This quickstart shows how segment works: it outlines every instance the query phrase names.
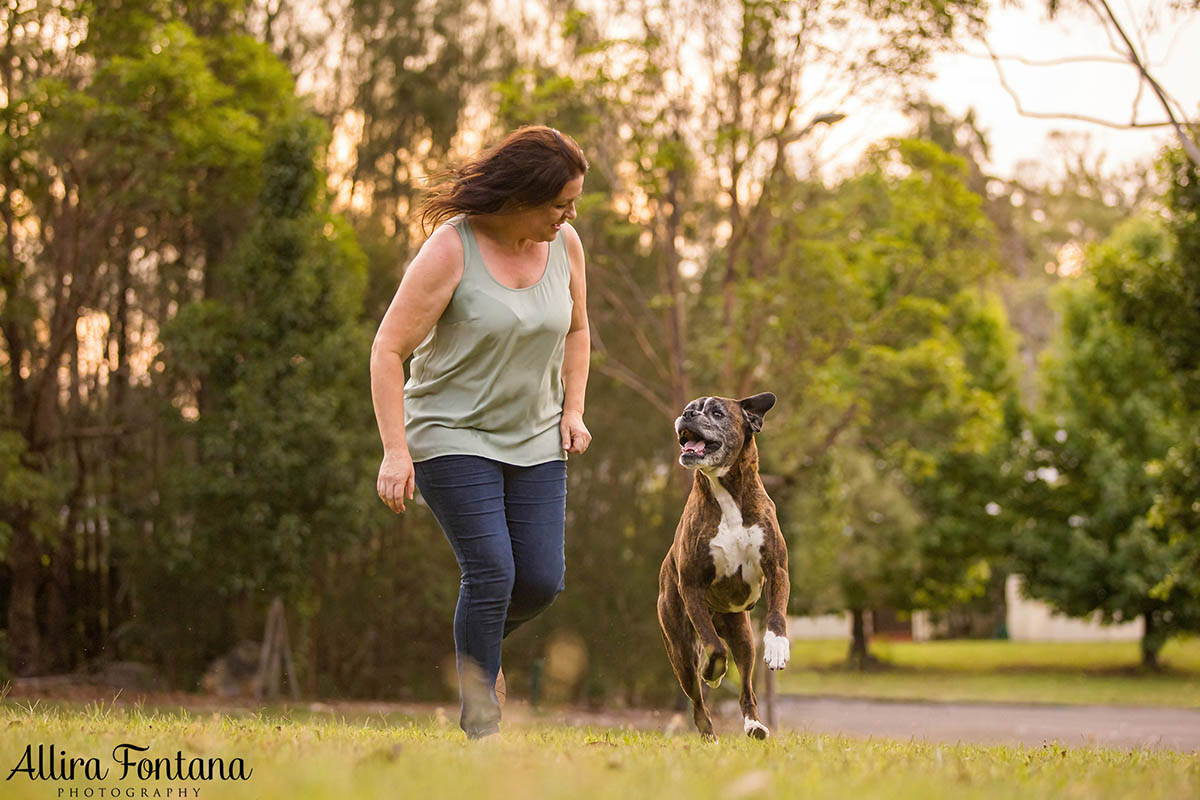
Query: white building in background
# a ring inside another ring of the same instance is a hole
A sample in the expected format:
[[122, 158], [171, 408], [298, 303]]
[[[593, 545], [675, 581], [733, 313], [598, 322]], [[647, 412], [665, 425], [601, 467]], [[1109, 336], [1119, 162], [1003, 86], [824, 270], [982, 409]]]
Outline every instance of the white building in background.
[[[799, 640], [832, 639], [849, 639], [851, 635], [851, 618], [848, 612], [814, 616], [788, 617], [788, 638]], [[865, 627], [870, 631], [870, 624]]]
[[[1023, 597], [1021, 593], [1022, 576], [1009, 574], [1005, 584], [1006, 606], [1006, 626], [1009, 639], [1017, 641], [1139, 641], [1143, 634], [1144, 624], [1141, 618], [1126, 623], [1107, 625], [1102, 623], [1098, 613], [1089, 619], [1073, 618], [1059, 613], [1043, 602]], [[789, 636], [794, 639], [850, 639], [851, 623], [849, 612], [807, 617], [791, 617], [788, 621]], [[937, 637], [937, 627], [929, 611], [915, 611], [912, 616], [912, 641], [927, 641]], [[869, 636], [873, 629], [871, 613], [867, 611], [865, 627]]]
[[1009, 639], [1021, 641], [1136, 641], [1141, 639], [1144, 629], [1144, 622], [1140, 617], [1132, 621], [1120, 624], [1106, 625], [1100, 622], [1099, 613], [1088, 619], [1068, 617], [1052, 610], [1048, 605], [1040, 601], [1024, 598], [1021, 593], [1022, 577], [1018, 575], [1009, 575], [1006, 581], [1007, 628]]

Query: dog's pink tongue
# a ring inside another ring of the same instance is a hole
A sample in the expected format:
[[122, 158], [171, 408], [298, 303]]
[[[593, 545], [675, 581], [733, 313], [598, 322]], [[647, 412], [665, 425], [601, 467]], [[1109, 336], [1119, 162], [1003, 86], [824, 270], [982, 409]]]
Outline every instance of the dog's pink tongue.
[[690, 453], [703, 454], [705, 447], [705, 443], [702, 441], [689, 441], [682, 446], [682, 453]]

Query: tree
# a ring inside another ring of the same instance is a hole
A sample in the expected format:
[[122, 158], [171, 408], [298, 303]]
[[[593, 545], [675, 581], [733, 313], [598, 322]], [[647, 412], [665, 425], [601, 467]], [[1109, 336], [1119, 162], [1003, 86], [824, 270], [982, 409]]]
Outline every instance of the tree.
[[1200, 168], [1180, 150], [1166, 153], [1162, 165], [1169, 187], [1167, 199], [1168, 225], [1174, 247], [1167, 259], [1114, 259], [1103, 262], [1104, 269], [1097, 273], [1097, 285], [1111, 300], [1121, 321], [1147, 335], [1168, 367], [1173, 381], [1179, 386], [1186, 412], [1180, 422], [1179, 440], [1169, 448], [1158, 473], [1158, 490], [1144, 522], [1150, 536], [1164, 547], [1163, 559], [1171, 565], [1150, 593], [1173, 609], [1173, 622], [1180, 628], [1195, 627], [1200, 596], [1200, 513], [1196, 505], [1200, 455], [1200, 403], [1197, 392], [1200, 387], [1200, 236]]
[[[600, 123], [587, 131], [594, 163], [618, 193], [614, 206], [638, 232], [637, 249], [650, 263], [598, 242], [586, 242], [598, 265], [598, 284], [624, 287], [630, 297], [603, 298], [598, 323], [611, 313], [615, 323], [645, 331], [644, 340], [631, 350], [615, 351], [601, 342], [597, 369], [630, 387], [671, 420], [696, 391], [695, 376], [703, 376], [707, 391], [745, 397], [767, 352], [759, 341], [765, 319], [752, 316], [739, 326], [734, 296], [740, 283], [766, 280], [777, 266], [758, 248], [798, 167], [795, 144], [841, 116], [840, 107], [847, 100], [863, 101], [920, 75], [934, 50], [947, 44], [955, 31], [980, 24], [982, 6], [973, 2], [900, 6], [874, 3], [839, 5], [754, 0], [734, 5], [700, 2], [683, 7], [641, 1], [603, 20], [569, 7], [563, 29], [572, 69], [560, 95], [580, 90]], [[808, 91], [799, 76], [829, 72], [851, 77], [852, 96]], [[715, 354], [696, 351], [697, 319], [709, 320], [731, 336]], [[561, 79], [544, 77], [556, 67], [548, 62], [513, 81], [515, 91], [527, 95], [539, 86], [554, 87]], [[701, 285], [723, 298], [716, 318], [697, 316]], [[860, 38], [850, 33], [851, 21], [865, 20], [869, 32]], [[542, 119], [552, 119], [558, 108], [544, 102], [535, 108]], [[620, 25], [636, 33], [614, 36]]]
[[910, 115], [915, 121], [917, 138], [926, 138], [967, 161], [969, 189], [983, 198], [983, 210], [996, 229], [1000, 270], [993, 287], [1002, 297], [1009, 317], [1019, 334], [1019, 354], [1024, 368], [1019, 373], [1022, 396], [1030, 403], [1036, 402], [1037, 387], [1035, 377], [1038, 356], [1049, 342], [1057, 322], [1047, 300], [1055, 283], [1075, 269], [1086, 248], [1105, 239], [1125, 219], [1148, 208], [1155, 201], [1154, 171], [1139, 163], [1116, 169], [1107, 164], [1105, 154], [1092, 152], [1087, 138], [1052, 132], [1047, 138], [1047, 160], [1022, 164], [1012, 176], [1000, 177], [989, 172], [992, 133], [979, 129], [973, 110], [958, 119], [927, 99], [910, 102]]
[[[570, 77], [556, 77], [551, 70], [525, 72], [502, 85], [501, 119], [507, 123], [546, 121], [574, 128], [596, 166], [585, 187], [600, 186], [595, 200], [580, 217], [597, 304], [593, 309], [596, 375], [610, 377], [660, 414], [665, 427], [693, 393], [746, 394], [752, 387], [772, 389], [782, 400], [763, 439], [764, 468], [777, 493], [798, 493], [843, 438], [858, 448], [868, 409], [855, 401], [868, 361], [889, 351], [881, 345], [909, 346], [902, 325], [934, 327], [925, 294], [947, 301], [960, 286], [975, 285], [992, 262], [974, 250], [991, 246], [988, 225], [978, 214], [978, 199], [962, 186], [961, 167], [913, 142], [886, 151], [865, 177], [835, 191], [798, 179], [786, 148], [800, 137], [799, 95], [775, 98], [789, 114], [785, 127], [765, 109], [772, 95], [752, 91], [752, 80], [766, 85], [798, 62], [773, 55], [793, 19], [774, 4], [746, 4], [738, 21], [749, 38], [741, 51], [705, 53], [717, 80], [729, 79], [696, 118], [679, 88], [692, 79], [677, 62], [681, 31], [648, 15], [644, 38], [608, 40], [583, 13], [567, 19], [582, 66]], [[934, 380], [946, 379], [934, 365], [947, 354], [928, 341], [923, 351]], [[902, 190], [884, 175], [894, 168], [916, 173]], [[623, 79], [614, 85], [608, 71], [588, 71], [588, 63], [617, 64]], [[863, 66], [864, 80], [887, 73], [881, 61]], [[731, 168], [736, 172], [734, 196], [725, 198]], [[814, 538], [798, 531], [795, 540], [810, 548]], [[915, 351], [906, 351], [913, 363], [893, 369], [917, 369]], [[891, 387], [879, 386], [880, 405]], [[780, 92], [798, 91], [785, 81]]]
[[[800, 418], [791, 420], [787, 439], [773, 441], [768, 453], [784, 475], [812, 463], [823, 467], [812, 472], [838, 500], [818, 515], [814, 532], [808, 528], [814, 500], [801, 501], [794, 516], [792, 541], [807, 546], [817, 537], [834, 535], [838, 544], [817, 550], [837, 555], [831, 572], [840, 602], [824, 608], [848, 608], [854, 620], [850, 661], [860, 665], [868, 659], [862, 614], [871, 607], [938, 607], [981, 591], [987, 557], [994, 555], [998, 522], [985, 509], [1003, 495], [1002, 478], [988, 469], [1003, 453], [1005, 406], [1013, 401], [1012, 338], [999, 302], [978, 297], [982, 279], [995, 269], [991, 227], [981, 212], [981, 198], [967, 190], [965, 164], [930, 143], [910, 140], [877, 149], [867, 170], [838, 189], [829, 211], [809, 215], [824, 219], [831, 253], [842, 253], [846, 264], [832, 273], [848, 273], [857, 293], [836, 298], [813, 296], [813, 302], [832, 305], [850, 321], [840, 349], [810, 364], [795, 358], [787, 374], [824, 392], [791, 390], [805, 397]], [[819, 284], [802, 278], [791, 290], [777, 292], [780, 299], [811, 294]], [[830, 419], [845, 422], [836, 445], [828, 447]], [[788, 260], [809, 270], [813, 258]]]
[[460, 139], [472, 131], [474, 118], [489, 112], [488, 86], [514, 69], [515, 57], [514, 23], [488, 0], [451, 0], [434, 4], [410, 0], [334, 0], [314, 8], [278, 3], [257, 3], [262, 36], [306, 79], [312, 103], [336, 133], [329, 163], [337, 208], [351, 219], [368, 259], [368, 286], [364, 314], [377, 322], [392, 298], [402, 267], [425, 238], [414, 223], [414, 213], [430, 177], [474, 147]]
[[1169, 464], [1178, 461], [1179, 452], [1171, 453], [1190, 425], [1182, 389], [1153, 337], [1122, 322], [1113, 296], [1106, 289], [1117, 275], [1166, 270], [1172, 246], [1162, 225], [1140, 218], [1125, 225], [1090, 255], [1087, 273], [1075, 283], [1063, 286], [1059, 298], [1063, 320], [1060, 337], [1042, 372], [1046, 390], [1043, 415], [1027, 437], [1026, 518], [1014, 541], [1015, 552], [1030, 595], [1047, 600], [1065, 613], [1081, 616], [1097, 612], [1107, 621], [1143, 617], [1142, 664], [1155, 668], [1160, 647], [1175, 632], [1200, 627], [1200, 608], [1191, 578], [1175, 579], [1188, 562], [1183, 543], [1194, 535], [1164, 521], [1163, 474], [1183, 474]]
[[52, 505], [36, 504], [57, 523], [44, 525], [30, 516], [35, 505], [18, 503], [6, 509], [12, 536], [5, 553], [12, 577], [8, 599], [10, 660], [17, 674], [67, 668], [100, 655], [109, 644], [121, 589], [116, 566], [135, 529], [150, 516], [155, 457], [146, 368], [159, 322], [204, 279], [204, 266], [223, 257], [254, 198], [259, 125], [293, 103], [291, 78], [263, 49], [242, 35], [200, 39], [162, 3], [131, 3], [93, 20], [88, 4], [51, 2], [3, 7], [4, 89], [2, 182], [3, 260], [0, 264], [3, 410], [23, 465], [57, 487]]
[[[315, 159], [324, 139], [319, 122], [299, 115], [279, 122], [269, 133], [261, 170], [264, 177], [257, 215], [227, 261], [212, 266], [223, 292], [185, 305], [163, 330], [161, 359], [171, 401], [176, 462], [168, 477], [162, 524], [168, 532], [154, 549], [153, 570], [169, 564], [168, 579], [187, 587], [186, 598], [209, 590], [230, 603], [261, 607], [274, 593], [284, 594], [303, 615], [316, 603], [319, 568], [326, 556], [351, 547], [368, 529], [365, 509], [374, 509], [369, 475], [374, 440], [368, 394], [363, 391], [371, 331], [359, 318], [365, 284], [365, 262], [347, 222], [327, 212]], [[231, 645], [218, 613], [197, 646]]]

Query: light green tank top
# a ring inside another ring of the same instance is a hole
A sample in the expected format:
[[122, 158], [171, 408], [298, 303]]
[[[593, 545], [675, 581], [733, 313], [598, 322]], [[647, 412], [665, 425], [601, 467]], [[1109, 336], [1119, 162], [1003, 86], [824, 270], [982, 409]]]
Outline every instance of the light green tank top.
[[562, 361], [572, 313], [569, 260], [562, 231], [550, 244], [548, 259], [541, 279], [529, 288], [511, 289], [498, 282], [487, 270], [467, 217], [461, 214], [447, 222], [455, 227], [462, 240], [465, 261], [461, 280], [437, 324], [414, 351], [405, 388], [405, 422], [408, 447], [414, 462], [452, 454], [477, 455], [522, 467], [565, 458], [559, 427], [563, 408]]

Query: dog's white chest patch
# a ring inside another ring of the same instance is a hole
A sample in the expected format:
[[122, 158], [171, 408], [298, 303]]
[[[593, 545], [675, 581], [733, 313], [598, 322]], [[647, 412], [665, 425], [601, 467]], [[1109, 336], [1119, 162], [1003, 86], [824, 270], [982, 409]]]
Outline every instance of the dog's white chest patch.
[[760, 525], [745, 526], [741, 513], [729, 492], [720, 484], [715, 475], [709, 475], [710, 484], [723, 514], [716, 533], [709, 545], [718, 578], [734, 575], [740, 567], [743, 580], [750, 586], [752, 592], [747, 604], [757, 601], [763, 577], [761, 562], [761, 549], [764, 539], [764, 532]]
[[[764, 532], [760, 526], [731, 525], [724, 518], [718, 528], [717, 535], [710, 541], [710, 550], [718, 577], [725, 577], [736, 573], [741, 567], [743, 579], [755, 590], [763, 577], [761, 566], [761, 548], [764, 538]], [[753, 597], [757, 600], [757, 590]]]

